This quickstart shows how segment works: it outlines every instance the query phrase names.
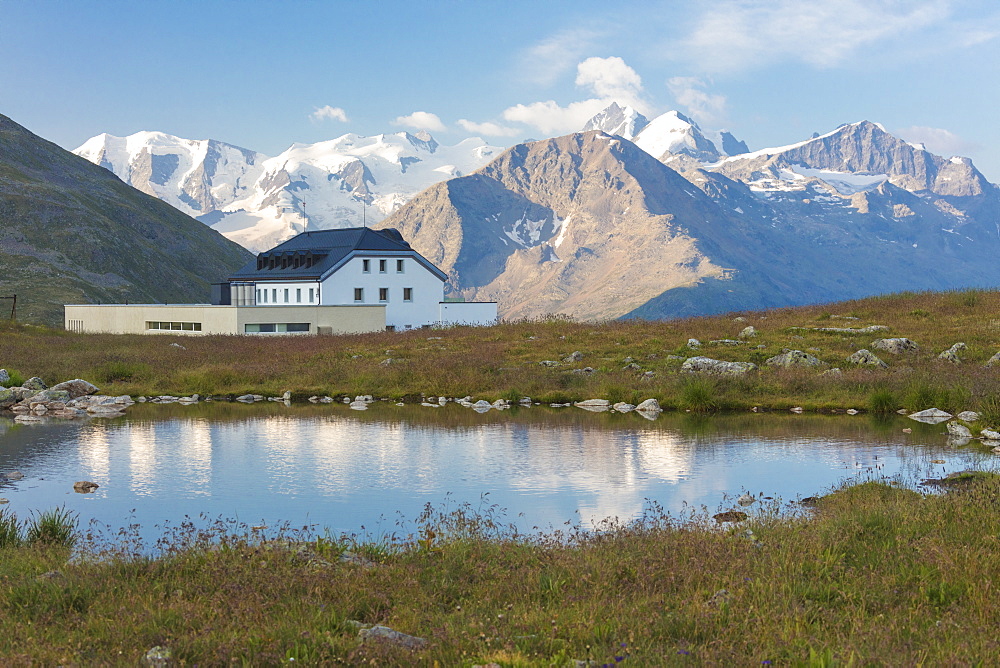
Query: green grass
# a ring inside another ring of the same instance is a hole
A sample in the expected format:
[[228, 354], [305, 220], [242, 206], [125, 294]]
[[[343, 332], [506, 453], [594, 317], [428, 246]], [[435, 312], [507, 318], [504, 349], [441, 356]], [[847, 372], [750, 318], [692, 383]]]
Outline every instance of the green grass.
[[[524, 535], [507, 526], [497, 509], [426, 510], [409, 532], [372, 539], [290, 534], [270, 540], [230, 524], [193, 536], [183, 532], [166, 537], [159, 556], [138, 556], [126, 545], [107, 545], [90, 559], [66, 561], [68, 549], [45, 544], [9, 545], [0, 550], [0, 659], [9, 664], [96, 665], [137, 663], [152, 646], [166, 646], [181, 665], [273, 665], [293, 659], [313, 665], [430, 665], [573, 666], [575, 661], [632, 666], [691, 665], [970, 665], [997, 654], [994, 630], [1000, 622], [996, 544], [1000, 529], [1000, 476], [976, 475], [945, 493], [925, 495], [877, 481], [846, 487], [821, 497], [809, 516], [792, 516], [771, 506], [753, 508], [744, 524], [716, 526], [704, 512], [673, 517], [650, 505], [640, 521], [607, 523], [594, 533], [572, 528], [552, 534]], [[383, 625], [427, 640], [418, 650], [358, 637], [358, 629], [366, 625]]]
[[[636, 403], [652, 397], [668, 408], [697, 411], [761, 409], [782, 411], [794, 406], [823, 411], [851, 408], [879, 410], [940, 408], [951, 411], [989, 409], [991, 397], [1000, 396], [1000, 368], [984, 369], [985, 362], [1000, 349], [1000, 292], [984, 290], [936, 293], [905, 293], [841, 303], [658, 322], [636, 320], [589, 323], [560, 318], [505, 323], [489, 328], [458, 328], [326, 337], [183, 336], [179, 335], [81, 335], [1, 322], [0, 357], [6, 364], [52, 383], [78, 376], [93, 381], [107, 394], [155, 395], [164, 394], [236, 395], [252, 393], [274, 396], [290, 389], [298, 401], [314, 394], [336, 396], [367, 394], [392, 399], [418, 400], [423, 395], [488, 399], [531, 397], [548, 403], [600, 398]], [[673, 356], [698, 354], [730, 361], [755, 362], [761, 369], [745, 377], [692, 380]], [[844, 360], [879, 337], [905, 336], [919, 343], [920, 351], [902, 356], [881, 353], [889, 369], [857, 368]], [[774, 369], [764, 363], [786, 349], [804, 350], [826, 365], [818, 369]], [[711, 340], [733, 338], [748, 324], [759, 332], [754, 341], [738, 346], [710, 345]], [[889, 330], [872, 334], [817, 332], [814, 327], [862, 327], [869, 324], [886, 325]], [[960, 366], [940, 361], [936, 355], [959, 341], [967, 343]], [[544, 360], [561, 360], [578, 349], [584, 359], [551, 367], [538, 364]], [[697, 352], [685, 348], [688, 338], [699, 338], [705, 345]], [[823, 369], [841, 367], [841, 375], [821, 375]], [[576, 373], [589, 366], [594, 373]], [[640, 368], [629, 368], [627, 357]]]

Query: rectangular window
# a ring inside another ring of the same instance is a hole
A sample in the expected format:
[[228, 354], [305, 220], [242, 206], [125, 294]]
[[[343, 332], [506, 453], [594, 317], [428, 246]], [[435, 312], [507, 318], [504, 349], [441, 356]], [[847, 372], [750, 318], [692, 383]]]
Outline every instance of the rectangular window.
[[272, 289], [272, 302], [274, 303], [278, 303], [277, 289]]
[[363, 292], [363, 288], [354, 288], [354, 302], [363, 302], [364, 300]]
[[296, 300], [297, 304], [302, 302], [302, 292], [301, 288], [296, 288]]
[[379, 273], [386, 273], [387, 269], [387, 260], [383, 259], [379, 260]]
[[289, 303], [289, 289], [285, 288], [283, 292], [284, 292], [283, 297], [284, 295], [284, 303]]
[[362, 262], [362, 269], [364, 273], [370, 273], [371, 270], [370, 265], [370, 260], [368, 259], [363, 259]]
[[408, 302], [412, 302], [412, 295], [413, 289], [408, 287], [403, 288], [403, 301]]
[[379, 302], [387, 302], [389, 299], [389, 288], [379, 288]]
[[171, 331], [202, 331], [202, 324], [197, 322], [168, 322], [146, 321], [146, 330]]
[[404, 273], [404, 260], [399, 258], [396, 262], [396, 272], [399, 273]]
[[309, 303], [313, 303], [314, 301], [314, 288], [309, 288], [309, 298], [308, 296]]
[[256, 293], [256, 302], [259, 303], [262, 301], [261, 290], [257, 288]]
[[249, 323], [244, 325], [244, 333], [308, 333], [310, 330], [310, 323]]

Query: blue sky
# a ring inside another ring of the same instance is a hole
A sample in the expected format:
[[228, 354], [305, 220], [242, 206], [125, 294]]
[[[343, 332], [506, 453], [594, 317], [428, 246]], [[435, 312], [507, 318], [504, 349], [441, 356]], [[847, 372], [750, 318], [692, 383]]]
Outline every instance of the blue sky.
[[935, 153], [969, 155], [991, 180], [1000, 182], [1000, 4], [990, 0], [717, 0], [710, 2], [564, 1], [332, 1], [238, 2], [234, 0], [97, 2], [0, 0], [0, 112], [69, 150], [102, 131], [121, 136], [141, 130], [159, 130], [191, 139], [214, 138], [274, 155], [296, 142], [316, 142], [352, 131], [363, 135], [426, 128], [444, 144], [477, 134], [499, 145], [571, 132], [610, 99], [631, 103], [649, 116], [677, 108], [708, 129], [729, 129], [753, 149], [795, 142], [845, 123], [868, 118], [909, 141], [922, 141]]

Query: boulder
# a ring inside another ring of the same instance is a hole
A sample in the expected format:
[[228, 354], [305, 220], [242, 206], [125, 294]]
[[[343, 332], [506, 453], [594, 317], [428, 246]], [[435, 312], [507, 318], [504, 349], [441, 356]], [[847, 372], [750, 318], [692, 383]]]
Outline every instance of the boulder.
[[693, 350], [700, 349], [702, 345], [698, 339], [694, 338], [689, 338], [686, 344], [688, 348]]
[[370, 628], [364, 628], [359, 631], [359, 636], [363, 639], [368, 640], [370, 639], [383, 641], [398, 645], [408, 649], [418, 649], [423, 647], [426, 643], [425, 639], [410, 635], [397, 631], [385, 626], [377, 625]]
[[985, 366], [987, 368], [1000, 367], [1000, 352], [995, 353], [987, 362]]
[[983, 429], [980, 433], [981, 438], [985, 440], [1000, 440], [1000, 431], [991, 430], [987, 429]]
[[980, 416], [979, 414], [973, 411], [962, 411], [955, 417], [966, 422], [975, 422], [979, 420]]
[[949, 422], [946, 426], [949, 436], [957, 438], [970, 439], [972, 438], [972, 433], [967, 427], [957, 422]]
[[616, 412], [626, 413], [635, 410], [636, 406], [625, 402], [617, 402], [612, 407]]
[[765, 365], [784, 368], [797, 367], [816, 367], [825, 364], [814, 356], [799, 350], [788, 350], [765, 361]]
[[721, 375], [743, 375], [747, 373], [758, 369], [757, 365], [749, 362], [733, 362], [718, 360], [706, 357], [699, 356], [686, 359], [682, 365], [681, 370], [686, 372], [699, 373], [707, 373]]
[[7, 408], [13, 405], [19, 401], [17, 394], [12, 389], [6, 388], [2, 388], [0, 391], [0, 408]]
[[866, 349], [861, 349], [856, 352], [847, 358], [846, 361], [860, 365], [872, 366], [880, 368], [888, 368], [888, 365], [874, 354]]
[[651, 398], [641, 402], [640, 404], [635, 407], [635, 410], [639, 412], [653, 412], [658, 413], [663, 411], [656, 399]]
[[588, 399], [574, 404], [576, 407], [593, 412], [603, 412], [609, 410], [610, 406], [610, 402], [605, 399]]
[[6, 369], [0, 369], [0, 385], [5, 386], [10, 382], [10, 378], [9, 374]]
[[562, 359], [563, 362], [568, 363], [572, 363], [580, 361], [583, 359], [583, 354], [579, 351], [575, 351]]
[[757, 330], [752, 326], [746, 326], [738, 335], [737, 339], [745, 340], [753, 338], [757, 336]]
[[967, 349], [966, 343], [960, 342], [954, 344], [952, 347], [944, 351], [938, 355], [938, 358], [955, 364], [961, 364], [961, 360], [958, 353]]
[[931, 408], [924, 410], [909, 414], [907, 417], [916, 421], [929, 424], [938, 424], [946, 421], [952, 418], [952, 414], [946, 412], [935, 408]]
[[72, 399], [87, 395], [92, 395], [99, 391], [98, 387], [82, 379], [74, 379], [59, 383], [51, 388], [51, 390], [62, 391], [67, 391]]
[[838, 367], [835, 367], [824, 371], [819, 375], [826, 376], [842, 376], [843, 374], [842, 370]]
[[89, 481], [79, 481], [73, 484], [74, 491], [81, 493], [90, 493], [99, 488], [99, 484]]
[[711, 340], [710, 343], [712, 345], [719, 345], [734, 346], [743, 345], [744, 341], [728, 339], [722, 339], [720, 340]]
[[919, 346], [913, 341], [907, 338], [900, 337], [898, 338], [884, 338], [873, 341], [871, 345], [873, 349], [884, 351], [896, 355], [915, 352], [919, 351]]
[[554, 367], [559, 366], [560, 363], [558, 361], [550, 360], [543, 360], [538, 363], [539, 365], [549, 367]]
[[355, 410], [367, 410], [368, 406], [368, 402], [356, 400], [349, 403], [349, 408]]
[[69, 392], [65, 390], [57, 390], [53, 388], [38, 392], [27, 399], [29, 405], [33, 403], [68, 402], [72, 398]]
[[47, 389], [48, 386], [41, 379], [37, 377], [33, 377], [23, 383], [22, 387], [32, 390], [36, 392]]

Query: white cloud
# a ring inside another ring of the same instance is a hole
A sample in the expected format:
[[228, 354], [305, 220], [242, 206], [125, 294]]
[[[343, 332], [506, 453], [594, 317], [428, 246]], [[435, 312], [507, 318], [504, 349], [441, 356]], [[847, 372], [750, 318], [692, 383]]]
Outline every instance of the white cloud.
[[308, 117], [314, 122], [319, 122], [325, 120], [332, 120], [347, 123], [349, 120], [347, 114], [343, 108], [326, 105], [325, 106], [316, 108]]
[[397, 117], [393, 122], [394, 125], [438, 132], [445, 131], [446, 127], [436, 114], [424, 111], [416, 111], [409, 115]]
[[577, 64], [577, 70], [576, 85], [591, 90], [596, 97], [614, 99], [633, 106], [641, 105], [640, 96], [642, 89], [641, 77], [619, 57], [611, 57], [605, 58], [591, 57]]
[[672, 77], [667, 82], [667, 86], [678, 104], [684, 107], [687, 112], [699, 122], [711, 126], [717, 126], [723, 124], [725, 116], [726, 97], [723, 95], [710, 93], [705, 90], [706, 84], [700, 79], [693, 77]]
[[542, 86], [550, 86], [576, 63], [590, 49], [599, 35], [593, 30], [578, 28], [561, 31], [545, 39], [526, 50], [520, 57], [521, 77], [530, 83]]
[[789, 60], [802, 61], [821, 68], [830, 68], [841, 64], [862, 47], [883, 44], [888, 40], [937, 26], [951, 15], [950, 0], [915, 0], [908, 2], [893, 0], [825, 0], [821, 2], [803, 2], [799, 0], [719, 0], [701, 6], [708, 7], [696, 20], [694, 30], [679, 46], [696, 63], [708, 71], [738, 71]]
[[527, 104], [520, 104], [510, 107], [503, 112], [504, 120], [523, 123], [533, 127], [548, 136], [565, 134], [581, 130], [589, 119], [609, 105], [612, 100], [604, 99], [590, 99], [571, 103], [564, 107], [552, 100]]
[[923, 144], [930, 152], [947, 156], [960, 155], [975, 151], [979, 146], [973, 142], [966, 141], [956, 134], [946, 129], [921, 126], [913, 126], [900, 129], [896, 133], [901, 137], [910, 142]]
[[466, 119], [460, 119], [456, 122], [460, 127], [470, 133], [488, 136], [514, 136], [521, 133], [520, 129], [500, 125], [496, 123], [490, 122], [477, 123]]

